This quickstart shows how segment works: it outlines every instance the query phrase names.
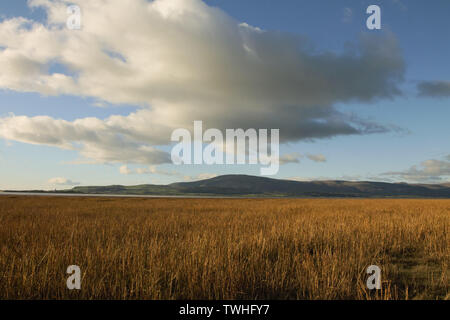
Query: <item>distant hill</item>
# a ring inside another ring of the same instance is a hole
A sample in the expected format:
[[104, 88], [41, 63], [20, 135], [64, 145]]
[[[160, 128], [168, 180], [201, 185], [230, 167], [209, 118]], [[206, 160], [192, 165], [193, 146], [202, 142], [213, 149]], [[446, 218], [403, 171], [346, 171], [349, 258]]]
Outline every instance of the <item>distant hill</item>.
[[81, 186], [68, 190], [56, 191], [60, 193], [92, 194], [145, 195], [163, 195], [218, 196], [244, 196], [267, 197], [399, 197], [450, 198], [450, 184], [418, 184], [396, 183], [370, 182], [332, 181], [311, 181], [307, 182], [275, 179], [262, 177], [243, 175], [225, 175], [209, 179], [192, 182], [182, 182], [165, 185], [151, 185], [123, 186], [119, 185], [105, 186]]

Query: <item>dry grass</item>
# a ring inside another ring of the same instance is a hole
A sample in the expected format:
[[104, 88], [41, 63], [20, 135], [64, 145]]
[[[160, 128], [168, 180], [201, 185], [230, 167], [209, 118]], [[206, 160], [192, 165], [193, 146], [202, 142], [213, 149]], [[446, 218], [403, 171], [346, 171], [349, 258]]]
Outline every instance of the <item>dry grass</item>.
[[[450, 200], [423, 200], [271, 199], [232, 200], [228, 199], [192, 199], [80, 198], [0, 196], [0, 299], [11, 299], [274, 299], [449, 299], [449, 242]], [[366, 267], [374, 263], [382, 268], [382, 290], [368, 292], [366, 288]], [[80, 265], [83, 274], [82, 289], [70, 291], [66, 287], [66, 268], [73, 264]]]

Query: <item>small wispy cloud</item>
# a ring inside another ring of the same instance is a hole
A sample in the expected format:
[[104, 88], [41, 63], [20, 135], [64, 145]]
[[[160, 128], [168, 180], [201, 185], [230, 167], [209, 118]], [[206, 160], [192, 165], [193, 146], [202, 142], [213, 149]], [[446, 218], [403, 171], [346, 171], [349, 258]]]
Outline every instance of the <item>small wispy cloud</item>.
[[126, 165], [122, 165], [119, 169], [120, 173], [125, 175], [136, 174], [142, 175], [143, 174], [153, 174], [171, 176], [179, 176], [180, 174], [175, 171], [168, 171], [161, 169], [156, 166], [141, 167], [132, 169], [130, 168]]
[[[297, 152], [281, 155], [279, 161], [280, 165], [282, 165], [290, 163], [300, 163], [300, 160], [305, 157], [305, 156]], [[326, 162], [326, 157], [322, 154], [308, 154], [307, 153], [306, 158], [315, 162]]]
[[327, 161], [326, 157], [322, 154], [309, 154], [308, 153], [307, 158], [315, 162], [325, 162]]
[[291, 163], [299, 163], [301, 158], [303, 157], [300, 153], [294, 152], [293, 153], [281, 155], [279, 161], [280, 165]]
[[127, 175], [132, 173], [132, 170], [129, 169], [127, 165], [124, 165], [120, 167], [119, 170], [120, 174], [122, 174]]
[[57, 186], [73, 186], [81, 184], [79, 182], [75, 182], [69, 179], [62, 177], [55, 177], [48, 180], [48, 182], [49, 184]]
[[433, 97], [437, 98], [450, 97], [450, 81], [421, 81], [417, 86], [419, 96], [428, 97]]
[[431, 159], [421, 162], [420, 165], [415, 165], [406, 170], [400, 171], [393, 171], [382, 173], [382, 175], [389, 176], [402, 179], [409, 182], [430, 183], [440, 183], [449, 181], [450, 173], [450, 155], [448, 155], [442, 160]]
[[122, 165], [119, 169], [120, 174], [129, 175], [135, 174], [140, 175], [146, 174], [157, 175], [161, 175], [173, 177], [177, 177], [187, 182], [192, 181], [208, 179], [213, 178], [218, 176], [217, 174], [209, 173], [203, 173], [196, 175], [184, 175], [178, 172], [174, 171], [169, 171], [161, 169], [156, 166], [143, 167], [131, 169], [126, 165]]

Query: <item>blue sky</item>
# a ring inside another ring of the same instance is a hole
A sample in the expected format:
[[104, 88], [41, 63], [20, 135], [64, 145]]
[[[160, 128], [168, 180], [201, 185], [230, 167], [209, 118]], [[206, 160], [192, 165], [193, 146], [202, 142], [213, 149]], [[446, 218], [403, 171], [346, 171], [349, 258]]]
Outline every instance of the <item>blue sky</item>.
[[[289, 51], [294, 40], [315, 48], [307, 53], [311, 60], [324, 52], [345, 56], [349, 47], [357, 50], [360, 37], [390, 37], [395, 39], [396, 49], [404, 64], [403, 79], [394, 83], [402, 93], [388, 98], [374, 88], [373, 97], [366, 102], [358, 93], [349, 93], [343, 100], [340, 93], [324, 102], [320, 97], [312, 97], [313, 103], [323, 103], [327, 112], [338, 111], [384, 127], [381, 133], [329, 134], [323, 137], [303, 136], [295, 130], [295, 122], [280, 126], [280, 132], [292, 131], [293, 138], [281, 146], [281, 155], [294, 155], [299, 161], [282, 165], [276, 178], [299, 179], [341, 179], [438, 183], [449, 182], [450, 166], [449, 120], [450, 116], [450, 36], [449, 1], [335, 1], [210, 0], [203, 2], [209, 7], [219, 7], [220, 14], [190, 0], [181, 10], [209, 15], [213, 18], [202, 24], [187, 20], [189, 30], [209, 27], [216, 31], [233, 32], [232, 24], [245, 23], [276, 35], [280, 34], [291, 40], [259, 39], [256, 31], [252, 36], [263, 44], [278, 44], [277, 50]], [[42, 83], [42, 76], [55, 73], [70, 74], [69, 69], [87, 75], [95, 66], [91, 60], [79, 65], [68, 62], [72, 58], [54, 51], [41, 59], [39, 51], [49, 51], [60, 44], [38, 43], [42, 39], [37, 32], [28, 34], [25, 43], [17, 44], [6, 31], [12, 18], [25, 17], [45, 26], [47, 34], [53, 33], [46, 11], [58, 12], [56, 7], [29, 7], [26, 0], [0, 2], [0, 53], [6, 57], [0, 60], [0, 65], [24, 56], [48, 71], [26, 80], [17, 80], [12, 73], [17, 69], [6, 68], [4, 80], [0, 80], [0, 189], [65, 188], [78, 184], [87, 185], [166, 183], [232, 173], [259, 174], [259, 166], [249, 165], [219, 166], [193, 165], [177, 166], [157, 160], [135, 162], [111, 147], [109, 137], [104, 143], [66, 137], [57, 143], [51, 143], [51, 131], [60, 119], [66, 120], [68, 131], [77, 128], [75, 120], [89, 118], [105, 121], [112, 116], [121, 116], [120, 125], [126, 126], [132, 114], [150, 107], [160, 111], [150, 114], [153, 128], [150, 145], [170, 152], [170, 146], [162, 146], [166, 130], [158, 131], [159, 124], [169, 127], [183, 115], [199, 111], [197, 121], [212, 116], [205, 111], [209, 102], [203, 98], [215, 89], [203, 85], [200, 97], [195, 96], [196, 84], [191, 81], [186, 92], [174, 92], [152, 78], [149, 87], [130, 88], [127, 92], [117, 94], [117, 81], [108, 82], [103, 90], [91, 90], [89, 81], [92, 77], [80, 78], [76, 88], [57, 79]], [[93, 12], [81, 0], [82, 18], [86, 15], [86, 29], [61, 34], [71, 41], [75, 34], [92, 33], [86, 39], [101, 42], [103, 36], [118, 52], [122, 49], [127, 60], [145, 58], [146, 47], [125, 50], [129, 39], [183, 37], [182, 30], [166, 28], [163, 22], [146, 34], [147, 25], [134, 29], [124, 17], [114, 15], [116, 3], [112, 0], [109, 10]], [[202, 53], [210, 49], [208, 43], [193, 37], [196, 47], [187, 48], [180, 44], [178, 53], [173, 53], [174, 44], [165, 40], [157, 43], [166, 56], [180, 56], [183, 50]], [[106, 13], [117, 20], [117, 26], [128, 26], [115, 35], [94, 26], [94, 16]], [[373, 3], [381, 6], [382, 29], [371, 31], [366, 28], [366, 8]], [[212, 46], [227, 48], [235, 43], [224, 36], [208, 42]], [[228, 75], [223, 65], [218, 65], [211, 76], [219, 82]], [[176, 71], [187, 70], [201, 74], [212, 65], [190, 70], [177, 59], [171, 65], [179, 65]], [[151, 167], [143, 174], [122, 174], [119, 168], [124, 166], [130, 170]], [[212, 57], [211, 61], [236, 61], [225, 51], [216, 50], [212, 55], [224, 52], [224, 57]], [[149, 59], [151, 73], [154, 66], [171, 64], [156, 57]], [[218, 109], [240, 100], [211, 101]], [[211, 122], [230, 127], [234, 122], [225, 122], [220, 112], [214, 115], [221, 118]], [[124, 153], [132, 153], [135, 140], [128, 140]], [[327, 161], [312, 161], [306, 155], [322, 155]], [[388, 81], [389, 66], [380, 66], [386, 70], [379, 82]], [[366, 70], [360, 69], [360, 78], [370, 84]], [[304, 100], [297, 96], [294, 87], [292, 95], [303, 109]], [[190, 106], [178, 101], [180, 96], [193, 100]], [[33, 119], [37, 116], [48, 116], [39, 126]], [[169, 12], [176, 12], [177, 0], [159, 0], [173, 2]], [[135, 78], [147, 79], [153, 75], [140, 72]], [[31, 121], [29, 125], [18, 120], [17, 116], [24, 116]], [[232, 112], [238, 113], [248, 107], [236, 105]], [[67, 18], [52, 16], [54, 25]], [[436, 90], [421, 91], [421, 83]], [[74, 145], [70, 150], [62, 145], [68, 141]], [[83, 137], [104, 131], [83, 132]], [[177, 103], [184, 108], [176, 117]], [[332, 81], [346, 81], [345, 71], [341, 77]], [[274, 63], [282, 68], [284, 63], [272, 58]], [[49, 61], [59, 60], [63, 61], [50, 67]], [[103, 77], [103, 69], [92, 73]], [[17, 56], [5, 55], [8, 48]], [[245, 123], [252, 127], [251, 117]], [[20, 32], [20, 28], [13, 28], [11, 32]], [[176, 19], [188, 19], [186, 14]], [[33, 126], [19, 129], [19, 125]]]

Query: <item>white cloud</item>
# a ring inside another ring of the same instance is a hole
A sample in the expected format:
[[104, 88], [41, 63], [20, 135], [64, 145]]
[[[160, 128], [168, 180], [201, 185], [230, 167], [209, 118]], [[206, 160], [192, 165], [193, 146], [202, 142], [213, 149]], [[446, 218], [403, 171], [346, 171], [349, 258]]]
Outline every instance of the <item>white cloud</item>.
[[408, 169], [403, 171], [396, 171], [386, 172], [381, 175], [389, 176], [412, 182], [429, 183], [437, 183], [448, 182], [450, 177], [450, 155], [447, 155], [444, 160], [438, 160], [432, 159], [424, 161], [418, 166], [415, 165]]
[[315, 162], [326, 162], [326, 157], [322, 154], [309, 154], [308, 153], [307, 158]]
[[[155, 165], [171, 161], [169, 155], [154, 146], [168, 144], [171, 131], [176, 128], [191, 128], [194, 120], [203, 120], [206, 126], [216, 128], [281, 128], [280, 137], [283, 142], [330, 137], [337, 135], [360, 134], [389, 131], [387, 127], [362, 120], [338, 111], [333, 105], [340, 102], [358, 101], [367, 102], [400, 94], [397, 85], [404, 75], [404, 62], [393, 35], [377, 36], [365, 35], [361, 36], [358, 53], [338, 55], [332, 52], [311, 51], [307, 46], [308, 40], [300, 37], [267, 31], [236, 21], [218, 8], [211, 7], [198, 0], [157, 0], [150, 2], [143, 0], [128, 1], [116, 0], [93, 1], [87, 0], [32, 0], [31, 6], [44, 6], [50, 19], [44, 24], [22, 18], [5, 19], [0, 24], [0, 66], [0, 88], [49, 95], [65, 94], [93, 98], [97, 104], [136, 104], [142, 108], [126, 116], [112, 116], [106, 119], [86, 118], [69, 121], [47, 117], [12, 116], [0, 118], [0, 137], [21, 142], [50, 145], [66, 149], [78, 150], [84, 158], [100, 162], [138, 163]], [[79, 5], [82, 10], [82, 30], [70, 30], [65, 27], [67, 16], [65, 9], [69, 3]], [[53, 73], [50, 66], [56, 62], [67, 72]]]
[[197, 178], [200, 180], [209, 179], [214, 178], [218, 176], [217, 174], [207, 173], [203, 173], [198, 175], [197, 174]]
[[120, 174], [122, 174], [127, 175], [132, 173], [132, 172], [128, 167], [127, 165], [122, 165], [119, 169]]
[[301, 158], [303, 157], [302, 155], [296, 152], [292, 152], [294, 153], [286, 154], [280, 156], [279, 162], [281, 165], [291, 163], [299, 163]]
[[56, 177], [48, 180], [48, 183], [52, 185], [65, 186], [73, 186], [81, 184], [78, 182], [73, 182], [72, 180], [62, 177]]
[[119, 172], [126, 175], [133, 174], [153, 174], [171, 176], [181, 176], [181, 174], [180, 174], [175, 171], [169, 171], [161, 169], [154, 165], [146, 167], [139, 167], [134, 169], [130, 169], [127, 165], [124, 165], [119, 168]]
[[[304, 157], [303, 155], [297, 152], [292, 152], [294, 153], [285, 154], [281, 156], [280, 157], [279, 162], [281, 165], [291, 163], [300, 163], [300, 159]], [[326, 157], [322, 154], [307, 154], [306, 157], [310, 160], [314, 161], [315, 162], [326, 162]]]
[[[43, 144], [71, 150], [78, 150], [85, 159], [93, 159], [97, 162], [102, 163], [127, 162], [146, 164], [152, 163], [157, 164], [170, 162], [170, 155], [148, 144], [158, 141], [150, 137], [147, 139], [124, 126], [117, 125], [122, 119], [118, 116], [113, 116], [105, 120], [94, 118], [85, 118], [76, 120], [72, 122], [43, 116], [32, 117], [11, 115], [0, 119], [0, 136], [8, 140], [13, 140], [33, 144]], [[128, 117], [139, 117], [133, 114]], [[141, 119], [135, 122], [146, 121]], [[133, 124], [132, 120], [129, 125]]]

